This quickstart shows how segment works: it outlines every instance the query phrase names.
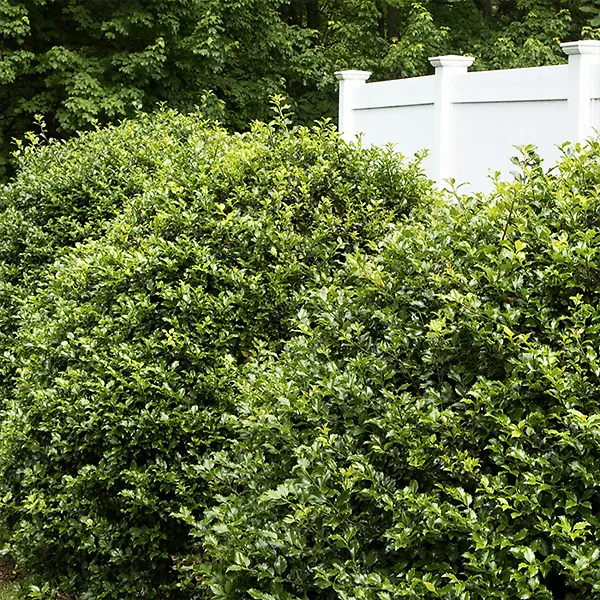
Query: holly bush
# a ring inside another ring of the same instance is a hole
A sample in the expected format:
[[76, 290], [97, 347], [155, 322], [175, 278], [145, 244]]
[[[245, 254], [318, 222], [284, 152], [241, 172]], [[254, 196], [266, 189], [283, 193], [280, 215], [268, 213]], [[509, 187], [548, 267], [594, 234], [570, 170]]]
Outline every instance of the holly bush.
[[[248, 133], [231, 135], [197, 117], [182, 117], [169, 111], [28, 153], [17, 180], [4, 190], [2, 270], [20, 298], [4, 325], [12, 376], [5, 379], [0, 428], [0, 526], [10, 535], [5, 549], [32, 578], [29, 597], [53, 597], [60, 592], [79, 598], [188, 598], [195, 583], [181, 566], [195, 550], [194, 524], [216, 501], [204, 476], [206, 461], [227, 451], [237, 433], [231, 429], [235, 383], [253, 363], [269, 360], [293, 334], [294, 320], [309, 291], [329, 284], [348, 252], [368, 251], [369, 243], [384, 236], [397, 218], [429, 199], [431, 189], [417, 162], [407, 164], [389, 149], [367, 149], [342, 142], [331, 124], [291, 129], [283, 112], [270, 124], [256, 123]], [[18, 226], [9, 234], [11, 219]]]
[[230, 417], [235, 443], [199, 468], [216, 501], [195, 524], [196, 555], [179, 566], [213, 598], [342, 599], [440, 598], [446, 600], [535, 598], [540, 600], [594, 598], [600, 594], [600, 356], [600, 143], [592, 142], [583, 147], [565, 147], [563, 161], [547, 172], [529, 148], [525, 148], [520, 175], [513, 183], [498, 183], [490, 197], [452, 196], [398, 220], [385, 239], [370, 242], [370, 248], [351, 252], [333, 281], [307, 293], [307, 301], [297, 318], [296, 334], [280, 357], [253, 368], [253, 375], [238, 380], [235, 410]]
[[[328, 123], [309, 128], [289, 128], [284, 115], [235, 136], [199, 119], [166, 112], [145, 120], [146, 134], [131, 123], [28, 153], [17, 181], [3, 190], [4, 245], [1, 265], [19, 300], [5, 309], [3, 354], [13, 370], [4, 380], [0, 427], [0, 530], [3, 547], [31, 577], [23, 589], [29, 598], [255, 598], [259, 600], [437, 598], [446, 600], [595, 598], [599, 593], [600, 343], [600, 142], [564, 147], [564, 159], [548, 172], [526, 147], [515, 182], [498, 182], [490, 196], [434, 195], [416, 163], [407, 164], [390, 151], [344, 144]], [[10, 214], [19, 233], [10, 238]]]
[[18, 325], [18, 307], [25, 301], [28, 293], [39, 285], [41, 274], [60, 256], [78, 244], [103, 235], [107, 225], [131, 199], [138, 197], [158, 178], [170, 171], [170, 165], [188, 144], [197, 143], [200, 135], [205, 145], [225, 143], [226, 135], [216, 127], [212, 126], [199, 114], [182, 117], [171, 111], [163, 111], [151, 116], [141, 114], [137, 120], [125, 121], [117, 126], [81, 135], [67, 144], [41, 136], [30, 135], [26, 143], [21, 143], [16, 154], [19, 174], [0, 190], [0, 361], [5, 388], [10, 389], [11, 374], [16, 365], [12, 337]]

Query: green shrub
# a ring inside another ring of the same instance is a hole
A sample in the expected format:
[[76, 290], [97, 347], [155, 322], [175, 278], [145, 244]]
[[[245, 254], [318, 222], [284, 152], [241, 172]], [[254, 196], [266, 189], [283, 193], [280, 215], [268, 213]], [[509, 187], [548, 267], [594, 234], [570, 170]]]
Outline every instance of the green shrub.
[[171, 163], [189, 155], [188, 146], [201, 143], [207, 146], [227, 144], [226, 133], [210, 125], [199, 115], [182, 117], [171, 111], [163, 111], [153, 116], [143, 115], [136, 121], [125, 121], [119, 126], [84, 134], [66, 144], [56, 140], [45, 141], [40, 137], [30, 136], [28, 145], [21, 145], [18, 158], [18, 176], [0, 190], [0, 368], [5, 382], [10, 382], [15, 364], [12, 349], [12, 337], [18, 325], [18, 307], [25, 299], [28, 292], [38, 286], [44, 270], [58, 258], [77, 244], [103, 235], [107, 224], [128, 202], [144, 193], [158, 179], [164, 178], [171, 169]]
[[[233, 135], [169, 114], [144, 121], [145, 135], [132, 124], [70, 142], [52, 151], [86, 155], [86, 143], [103, 157], [126, 152], [128, 135], [140, 135], [151, 148], [148, 169], [128, 166], [126, 158], [89, 167], [80, 181], [73, 181], [68, 203], [62, 191], [56, 193], [57, 218], [43, 216], [40, 227], [55, 262], [41, 271], [18, 314], [12, 353], [18, 369], [13, 398], [7, 402], [0, 428], [0, 522], [11, 534], [9, 551], [22, 568], [45, 584], [44, 598], [57, 589], [80, 598], [188, 598], [194, 582], [176, 568], [194, 547], [194, 524], [215, 501], [203, 474], [212, 453], [225, 452], [231, 442], [230, 393], [250, 362], [267, 360], [288, 338], [307, 291], [328, 284], [348, 252], [367, 251], [368, 243], [383, 236], [397, 217], [428, 198], [430, 189], [417, 164], [406, 165], [389, 150], [363, 149], [341, 142], [331, 125], [289, 130], [282, 117], [270, 125], [256, 124], [248, 134]], [[39, 170], [30, 176], [33, 189], [52, 185]], [[80, 193], [95, 217], [79, 217]]]
[[119, 125], [83, 134], [68, 143], [31, 135], [27, 144], [22, 144], [17, 154], [18, 166], [16, 177], [0, 191], [0, 228], [1, 234], [0, 258], [2, 266], [11, 265], [18, 269], [17, 279], [33, 271], [36, 278], [39, 274], [38, 269], [54, 259], [60, 250], [103, 234], [106, 221], [115, 216], [128, 201], [144, 192], [155, 179], [161, 179], [183, 152], [188, 153], [187, 146], [202, 142], [209, 144], [217, 137], [222, 144], [227, 137], [218, 127], [210, 125], [201, 115], [182, 116], [172, 111], [160, 111], [152, 115], [142, 115], [136, 120], [125, 121]]
[[525, 154], [523, 178], [511, 184], [499, 184], [491, 197], [448, 200], [401, 221], [374, 252], [356, 251], [333, 282], [312, 293], [296, 323], [299, 333], [278, 360], [267, 363], [239, 385], [236, 410], [230, 419], [238, 442], [204, 468], [202, 479], [210, 484], [216, 503], [196, 524], [197, 555], [180, 566], [215, 598], [342, 599], [442, 598], [446, 600], [595, 598], [600, 596], [600, 310], [600, 143], [592, 142], [583, 148], [570, 149], [557, 168], [545, 173], [532, 153]]

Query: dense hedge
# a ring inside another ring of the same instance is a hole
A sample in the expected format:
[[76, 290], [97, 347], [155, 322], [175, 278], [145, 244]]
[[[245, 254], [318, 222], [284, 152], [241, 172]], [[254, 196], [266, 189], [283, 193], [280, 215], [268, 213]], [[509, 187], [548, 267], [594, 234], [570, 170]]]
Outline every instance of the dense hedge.
[[594, 142], [580, 150], [570, 149], [558, 168], [546, 174], [531, 153], [523, 158], [524, 178], [512, 184], [500, 184], [489, 198], [446, 199], [430, 210], [400, 222], [374, 253], [355, 252], [334, 282], [313, 293], [296, 325], [300, 332], [277, 361], [256, 370], [255, 378], [240, 383], [237, 400], [237, 444], [204, 473], [218, 502], [196, 524], [198, 558], [185, 564], [202, 589], [209, 589], [216, 598], [290, 599], [294, 598], [347, 599], [442, 598], [446, 600], [535, 598], [548, 600], [594, 598], [600, 595], [600, 213], [600, 144]]
[[[407, 165], [389, 152], [344, 144], [329, 125], [288, 130], [283, 118], [234, 137], [200, 121], [163, 113], [152, 136], [126, 123], [98, 146], [100, 132], [31, 157], [17, 182], [4, 190], [4, 215], [29, 214], [24, 245], [5, 246], [2, 265], [19, 294], [18, 307], [7, 308], [14, 380], [5, 380], [0, 437], [0, 538], [33, 580], [28, 597], [54, 598], [59, 590], [75, 598], [365, 599], [426, 598], [461, 600], [532, 598], [547, 600], [593, 598], [600, 593], [600, 359], [600, 142], [570, 149], [557, 167], [546, 173], [527, 150], [518, 181], [498, 184], [490, 197], [434, 197], [416, 165]], [[128, 134], [150, 146], [151, 169], [127, 160]], [[59, 175], [75, 152], [81, 152], [82, 178]], [[122, 157], [84, 161], [86, 142], [102, 156]], [[71, 192], [27, 192], [62, 187]]]
[[177, 164], [189, 158], [189, 147], [200, 144], [206, 147], [226, 145], [228, 138], [225, 133], [207, 123], [201, 115], [182, 117], [168, 110], [152, 116], [140, 116], [139, 120], [125, 121], [119, 126], [96, 131], [73, 139], [67, 144], [54, 140], [45, 143], [43, 137], [30, 136], [29, 143], [21, 145], [18, 158], [18, 175], [0, 191], [0, 367], [8, 392], [15, 363], [11, 337], [18, 326], [18, 307], [38, 284], [43, 271], [58, 258], [77, 244], [103, 235], [107, 224], [129, 202], [166, 177], [171, 170], [171, 162]]
[[22, 567], [47, 585], [38, 593], [47, 598], [59, 589], [79, 598], [189, 598], [190, 575], [176, 569], [194, 548], [193, 525], [215, 501], [203, 474], [212, 453], [225, 451], [231, 442], [232, 390], [249, 363], [268, 360], [289, 338], [308, 291], [329, 284], [348, 252], [367, 251], [369, 242], [384, 236], [395, 220], [429, 198], [430, 186], [415, 163], [408, 165], [388, 150], [362, 149], [342, 142], [331, 125], [288, 129], [283, 115], [270, 125], [258, 124], [246, 135], [230, 135], [195, 118], [163, 113], [138, 125], [131, 123], [44, 150], [21, 170], [19, 179], [4, 191], [6, 224], [12, 213], [24, 215], [19, 243], [5, 249], [2, 264], [23, 272], [30, 282], [20, 288], [23, 301], [10, 325], [12, 364], [18, 367], [13, 393], [6, 392], [0, 439], [0, 526], [11, 534], [10, 552]]

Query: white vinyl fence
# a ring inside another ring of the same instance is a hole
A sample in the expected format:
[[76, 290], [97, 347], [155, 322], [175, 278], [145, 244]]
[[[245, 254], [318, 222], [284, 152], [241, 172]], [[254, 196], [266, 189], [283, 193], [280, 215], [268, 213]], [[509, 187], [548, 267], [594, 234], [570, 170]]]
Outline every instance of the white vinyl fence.
[[342, 71], [335, 74], [340, 82], [339, 109], [339, 128], [345, 139], [352, 140], [360, 133], [364, 143], [379, 145], [392, 143], [397, 151], [409, 156], [424, 148], [430, 151], [424, 165], [430, 177], [442, 185], [445, 179], [453, 178], [458, 182], [468, 182], [475, 191], [485, 191], [491, 187], [489, 171], [499, 171], [507, 177], [513, 168], [509, 157], [517, 155], [516, 145], [535, 144], [546, 166], [553, 164], [560, 155], [557, 146], [567, 141], [582, 141], [600, 132], [600, 41], [581, 41], [562, 44], [562, 49], [568, 56], [568, 65], [467, 73], [474, 58], [459, 56], [442, 56], [429, 59], [435, 70], [435, 75], [400, 80], [366, 83], [371, 73], [363, 71]]

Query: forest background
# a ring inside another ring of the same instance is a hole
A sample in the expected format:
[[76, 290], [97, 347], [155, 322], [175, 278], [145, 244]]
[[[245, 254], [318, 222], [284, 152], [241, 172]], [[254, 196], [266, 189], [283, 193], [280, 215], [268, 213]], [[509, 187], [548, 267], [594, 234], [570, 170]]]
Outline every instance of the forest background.
[[186, 113], [201, 105], [205, 113], [233, 129], [245, 129], [252, 120], [268, 118], [269, 98], [279, 93], [288, 97], [300, 124], [335, 115], [337, 98], [334, 71], [349, 68], [372, 70], [373, 80], [417, 76], [430, 72], [429, 56], [452, 53], [476, 56], [474, 70], [557, 64], [566, 61], [557, 42], [600, 37], [600, 0], [501, 0], [291, 0], [31, 0], [0, 0], [0, 182], [12, 173], [10, 154], [27, 131], [36, 130], [36, 115], [43, 117], [49, 136], [66, 138], [79, 131], [154, 109], [160, 102]]

